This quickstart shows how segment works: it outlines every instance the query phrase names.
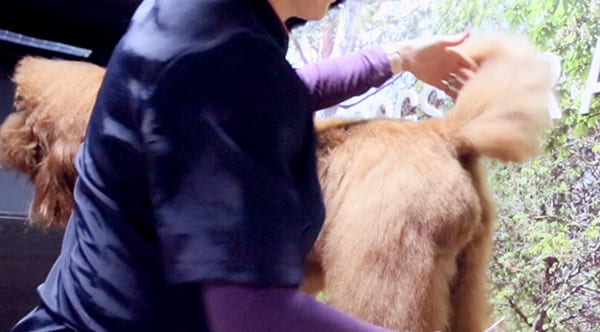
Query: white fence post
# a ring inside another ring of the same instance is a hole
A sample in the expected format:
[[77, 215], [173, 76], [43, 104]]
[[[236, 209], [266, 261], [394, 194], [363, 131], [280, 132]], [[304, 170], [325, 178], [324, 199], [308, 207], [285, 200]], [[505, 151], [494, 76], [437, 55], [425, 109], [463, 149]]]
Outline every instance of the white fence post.
[[585, 114], [589, 113], [592, 99], [594, 94], [600, 93], [600, 35], [597, 39], [597, 42], [594, 53], [591, 66], [585, 86], [580, 105], [579, 114]]

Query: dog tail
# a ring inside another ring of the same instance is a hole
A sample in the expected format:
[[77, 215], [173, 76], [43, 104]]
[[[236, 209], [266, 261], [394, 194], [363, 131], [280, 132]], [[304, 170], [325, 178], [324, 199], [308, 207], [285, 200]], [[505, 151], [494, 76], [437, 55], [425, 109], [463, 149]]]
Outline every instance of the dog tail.
[[442, 121], [443, 131], [456, 145], [460, 156], [479, 154], [506, 161], [522, 162], [538, 153], [540, 148], [540, 140], [550, 123], [547, 107], [548, 94], [550, 90], [550, 78], [549, 67], [537, 56], [534, 48], [528, 40], [518, 37], [502, 35], [490, 37], [465, 44], [464, 52], [469, 55], [479, 64], [479, 68], [472, 79], [466, 82], [459, 95], [453, 108]]

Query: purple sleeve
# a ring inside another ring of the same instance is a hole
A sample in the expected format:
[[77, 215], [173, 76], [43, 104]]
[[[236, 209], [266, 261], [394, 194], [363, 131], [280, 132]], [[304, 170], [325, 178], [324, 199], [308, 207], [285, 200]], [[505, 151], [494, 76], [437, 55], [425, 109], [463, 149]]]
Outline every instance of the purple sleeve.
[[393, 75], [391, 69], [388, 57], [380, 47], [376, 47], [362, 52], [325, 60], [296, 69], [298, 74], [308, 87], [310, 92], [313, 105], [315, 111], [321, 109], [335, 105], [344, 100], [362, 94], [372, 87], [378, 86], [382, 84]]
[[211, 331], [219, 332], [240, 331], [275, 331], [298, 332], [314, 331], [343, 332], [360, 331], [371, 332], [385, 332], [389, 330], [362, 321], [349, 315], [340, 312], [306, 294], [300, 292], [293, 288], [258, 288], [249, 286], [233, 285], [208, 285], [203, 288], [203, 298], [206, 314]]

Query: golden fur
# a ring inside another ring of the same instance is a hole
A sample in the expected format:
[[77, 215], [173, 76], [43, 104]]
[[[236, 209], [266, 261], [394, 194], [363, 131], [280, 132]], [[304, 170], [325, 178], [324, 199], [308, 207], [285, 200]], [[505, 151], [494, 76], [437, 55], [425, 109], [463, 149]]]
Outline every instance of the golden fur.
[[[319, 175], [327, 209], [326, 221], [306, 264], [306, 279], [301, 288], [309, 292], [325, 289], [329, 302], [339, 309], [371, 322], [398, 330], [427, 331], [481, 332], [490, 324], [491, 309], [487, 299], [486, 270], [490, 252], [495, 210], [486, 185], [485, 175], [479, 160], [482, 155], [507, 161], [522, 161], [538, 153], [539, 139], [549, 122], [546, 111], [546, 94], [549, 88], [548, 70], [526, 40], [505, 36], [495, 36], [468, 43], [461, 47], [481, 65], [475, 77], [465, 84], [452, 110], [444, 117], [418, 122], [381, 118], [369, 120], [328, 119], [317, 122], [319, 136], [318, 157]], [[0, 130], [0, 157], [3, 162], [29, 175], [36, 188], [31, 214], [32, 222], [44, 225], [63, 225], [72, 206], [71, 189], [75, 175], [72, 162], [76, 147], [82, 139], [85, 127], [102, 75], [102, 68], [88, 64], [27, 58], [21, 62], [14, 77], [17, 88], [17, 112], [9, 117]], [[61, 155], [58, 163], [50, 160], [55, 153]]]
[[14, 104], [16, 112], [10, 114], [0, 128], [0, 163], [17, 171], [27, 174], [34, 187], [34, 195], [29, 211], [29, 218], [34, 224], [47, 227], [65, 225], [73, 205], [72, 190], [76, 176], [73, 162], [75, 154], [83, 138], [94, 100], [104, 73], [104, 69], [87, 63], [61, 60], [52, 60], [28, 57], [21, 60], [16, 67], [13, 79], [16, 86]]

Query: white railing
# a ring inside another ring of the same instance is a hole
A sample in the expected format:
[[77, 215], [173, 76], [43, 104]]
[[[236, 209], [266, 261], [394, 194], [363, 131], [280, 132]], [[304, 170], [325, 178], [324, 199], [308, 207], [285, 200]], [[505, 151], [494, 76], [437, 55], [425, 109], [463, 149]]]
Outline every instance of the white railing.
[[598, 37], [596, 46], [594, 54], [592, 59], [592, 63], [584, 89], [581, 101], [579, 112], [581, 114], [585, 114], [589, 113], [590, 108], [592, 99], [594, 94], [600, 93], [600, 37]]

